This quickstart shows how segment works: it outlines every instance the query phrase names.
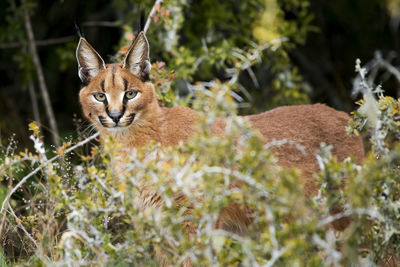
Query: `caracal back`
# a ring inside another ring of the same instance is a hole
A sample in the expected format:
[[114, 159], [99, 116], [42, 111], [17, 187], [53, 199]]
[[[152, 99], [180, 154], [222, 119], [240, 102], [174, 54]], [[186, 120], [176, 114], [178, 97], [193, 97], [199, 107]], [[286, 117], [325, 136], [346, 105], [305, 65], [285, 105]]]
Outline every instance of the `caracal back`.
[[304, 190], [306, 195], [315, 195], [318, 191], [318, 186], [312, 176], [316, 172], [320, 170], [316, 160], [316, 152], [320, 147], [320, 143], [323, 142], [328, 145], [332, 145], [331, 153], [341, 161], [353, 155], [359, 165], [364, 157], [364, 148], [361, 136], [349, 136], [345, 130], [350, 118], [346, 113], [335, 110], [323, 104], [316, 104], [312, 105], [284, 106], [276, 108], [270, 111], [247, 117], [251, 123], [264, 137], [266, 142], [270, 142], [274, 140], [290, 140], [303, 147], [306, 153], [304, 155], [294, 144], [286, 144], [278, 146], [272, 146], [271, 149], [277, 156], [279, 160], [279, 164], [286, 167], [297, 167], [301, 172], [301, 177], [305, 185]]

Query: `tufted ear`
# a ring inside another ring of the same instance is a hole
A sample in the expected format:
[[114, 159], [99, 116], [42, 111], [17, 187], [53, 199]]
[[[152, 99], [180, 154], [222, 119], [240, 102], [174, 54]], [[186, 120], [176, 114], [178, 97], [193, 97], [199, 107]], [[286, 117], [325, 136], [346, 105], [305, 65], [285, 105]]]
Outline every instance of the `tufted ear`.
[[76, 56], [78, 64], [78, 74], [82, 82], [85, 84], [89, 83], [91, 79], [95, 77], [99, 72], [101, 70], [106, 68], [105, 64], [103, 60], [93, 47], [87, 42], [85, 38], [81, 37], [76, 51]]
[[140, 78], [143, 82], [149, 80], [149, 75], [151, 68], [149, 57], [149, 45], [146, 37], [143, 31], [138, 34], [131, 46], [130, 46], [122, 63], [122, 67], [127, 69], [133, 74]]

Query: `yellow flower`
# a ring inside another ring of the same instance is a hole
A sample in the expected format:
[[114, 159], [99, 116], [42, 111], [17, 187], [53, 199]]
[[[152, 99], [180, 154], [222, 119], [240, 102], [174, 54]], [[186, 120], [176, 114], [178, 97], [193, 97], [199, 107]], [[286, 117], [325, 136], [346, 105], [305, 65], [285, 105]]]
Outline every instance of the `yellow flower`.
[[170, 165], [167, 163], [166, 162], [163, 166], [163, 168], [167, 170], [168, 169], [170, 168]]

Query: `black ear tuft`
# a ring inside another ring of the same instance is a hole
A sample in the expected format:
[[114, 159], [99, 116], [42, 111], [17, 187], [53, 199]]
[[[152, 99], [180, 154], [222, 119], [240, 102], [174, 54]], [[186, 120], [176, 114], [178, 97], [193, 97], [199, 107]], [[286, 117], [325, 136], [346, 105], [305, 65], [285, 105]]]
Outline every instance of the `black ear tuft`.
[[75, 29], [77, 33], [80, 38], [84, 38], [85, 37], [83, 31], [82, 33], [81, 29], [76, 21], [74, 21], [74, 23]]
[[142, 9], [140, 19], [140, 27], [139, 32], [140, 32], [144, 31], [145, 23], [145, 13], [144, 9]]

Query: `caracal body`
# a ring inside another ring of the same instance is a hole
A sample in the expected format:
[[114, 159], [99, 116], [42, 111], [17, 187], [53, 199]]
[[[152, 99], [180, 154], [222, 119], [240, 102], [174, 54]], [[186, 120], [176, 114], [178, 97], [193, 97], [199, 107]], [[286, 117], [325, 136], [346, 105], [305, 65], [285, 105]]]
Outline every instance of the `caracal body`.
[[[143, 146], [152, 141], [158, 142], [165, 146], [176, 146], [180, 141], [185, 141], [194, 134], [194, 125], [198, 119], [198, 113], [190, 108], [184, 107], [163, 108], [159, 106], [154, 87], [148, 78], [150, 68], [148, 43], [143, 31], [137, 37], [127, 53], [122, 63], [106, 65], [99, 55], [83, 37], [77, 47], [77, 56], [79, 67], [79, 75], [84, 84], [79, 95], [80, 101], [84, 115], [98, 129], [102, 140], [112, 135], [116, 142], [120, 143], [123, 151], [129, 151]], [[301, 173], [300, 178], [305, 185], [304, 193], [309, 196], [316, 195], [318, 188], [312, 176], [318, 169], [315, 153], [319, 149], [322, 142], [328, 145], [332, 145], [332, 154], [342, 161], [346, 158], [352, 156], [360, 163], [364, 156], [364, 149], [361, 137], [349, 136], [346, 132], [346, 127], [350, 118], [346, 113], [335, 110], [322, 104], [309, 105], [287, 106], [277, 108], [257, 115], [246, 116], [253, 127], [261, 133], [266, 143], [276, 140], [288, 139], [304, 147], [306, 154], [302, 154], [295, 146], [288, 144], [272, 147], [271, 150], [276, 154], [279, 164], [286, 167], [297, 167]], [[222, 228], [239, 232], [245, 232], [242, 226], [250, 224], [249, 214], [232, 205], [221, 212], [221, 217], [217, 226]], [[213, 128], [214, 133], [222, 135], [224, 131], [223, 121], [219, 120]], [[231, 225], [234, 220], [239, 220], [237, 229]], [[231, 222], [224, 227], [224, 221]]]

